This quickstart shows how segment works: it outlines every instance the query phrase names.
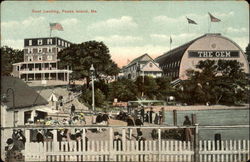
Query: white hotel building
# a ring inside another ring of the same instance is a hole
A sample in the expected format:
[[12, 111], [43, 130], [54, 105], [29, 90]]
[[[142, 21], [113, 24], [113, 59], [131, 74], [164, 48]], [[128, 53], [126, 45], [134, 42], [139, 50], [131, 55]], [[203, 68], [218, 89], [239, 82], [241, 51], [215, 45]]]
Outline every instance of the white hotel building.
[[69, 81], [69, 74], [73, 72], [72, 71], [67, 69], [58, 69], [58, 61], [57, 56], [58, 52], [64, 48], [71, 47], [69, 46], [73, 43], [70, 42], [57, 37], [50, 37], [46, 38], [32, 38], [24, 39], [24, 62], [21, 62], [13, 64], [13, 70], [12, 75], [15, 77], [20, 78], [26, 81], [45, 80], [56, 80]]

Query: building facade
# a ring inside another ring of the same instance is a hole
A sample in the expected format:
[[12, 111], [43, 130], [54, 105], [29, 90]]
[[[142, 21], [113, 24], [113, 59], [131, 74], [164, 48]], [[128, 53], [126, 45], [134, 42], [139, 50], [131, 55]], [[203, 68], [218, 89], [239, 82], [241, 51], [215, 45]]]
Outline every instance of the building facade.
[[213, 60], [225, 59], [228, 60], [236, 60], [243, 64], [243, 68], [246, 73], [249, 73], [249, 68], [247, 58], [242, 49], [233, 41], [225, 37], [218, 33], [209, 33], [211, 34], [206, 34], [199, 37], [187, 43], [167, 52], [160, 56], [155, 59], [155, 60], [163, 70], [163, 74], [170, 77], [174, 79], [179, 79], [183, 80], [187, 79], [186, 72], [189, 69], [195, 69], [195, 67], [199, 61], [208, 59]]
[[12, 76], [20, 78], [26, 81], [39, 80], [57, 80], [68, 81], [69, 79], [69, 75], [72, 71], [68, 69], [58, 69], [58, 61], [57, 56], [58, 52], [64, 48], [70, 47], [71, 43], [70, 42], [57, 37], [50, 37], [46, 38], [32, 38], [24, 39], [24, 62], [21, 62], [13, 64], [13, 69]]
[[139, 76], [150, 76], [154, 78], [163, 76], [162, 75], [162, 71], [158, 64], [147, 54], [145, 54], [131, 61], [129, 64], [122, 68], [122, 76], [129, 79], [135, 79]]

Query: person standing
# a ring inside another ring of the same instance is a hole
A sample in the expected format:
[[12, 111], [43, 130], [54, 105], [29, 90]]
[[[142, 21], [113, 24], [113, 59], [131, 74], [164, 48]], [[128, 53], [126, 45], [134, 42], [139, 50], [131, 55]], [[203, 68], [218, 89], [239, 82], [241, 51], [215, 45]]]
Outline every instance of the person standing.
[[153, 114], [154, 112], [152, 107], [151, 106], [149, 113], [149, 123], [153, 123]]
[[144, 118], [145, 112], [144, 107], [143, 105], [140, 111], [141, 117], [142, 122], [144, 122]]
[[164, 121], [165, 123], [165, 111], [163, 106], [161, 109], [161, 111], [159, 111], [159, 124], [162, 125], [163, 123]]
[[75, 108], [76, 109], [74, 104], [72, 104], [71, 107], [71, 115], [73, 116], [75, 112]]
[[108, 126], [109, 124], [109, 116], [106, 111], [105, 112], [102, 116], [102, 120], [104, 123], [104, 124]]
[[[135, 121], [135, 125], [138, 126], [142, 126], [143, 124], [143, 123], [140, 118], [136, 118]], [[141, 132], [140, 128], [136, 128], [137, 132], [137, 134], [138, 136], [140, 131]]]
[[[192, 133], [190, 128], [184, 128], [185, 138], [186, 142], [187, 142], [192, 140]], [[188, 116], [185, 116], [185, 119], [183, 123], [184, 126], [191, 126], [191, 122]]]
[[[131, 115], [128, 115], [127, 124], [127, 126], [131, 126], [130, 127], [135, 125], [134, 121]], [[129, 134], [129, 138], [131, 141], [132, 135], [132, 129], [134, 128], [128, 128]]]

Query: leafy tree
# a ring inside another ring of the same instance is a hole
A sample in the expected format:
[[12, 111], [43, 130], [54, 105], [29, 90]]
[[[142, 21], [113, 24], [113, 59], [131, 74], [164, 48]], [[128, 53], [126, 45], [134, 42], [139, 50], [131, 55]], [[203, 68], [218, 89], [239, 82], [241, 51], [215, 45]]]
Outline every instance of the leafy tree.
[[141, 95], [142, 93], [150, 99], [154, 99], [156, 96], [158, 92], [157, 89], [158, 91], [158, 86], [154, 78], [147, 76], [140, 76], [136, 79], [135, 83], [137, 87], [139, 93], [140, 91]]
[[118, 101], [124, 101], [135, 100], [137, 95], [136, 86], [133, 81], [126, 79], [122, 79], [117, 81], [116, 81], [109, 84], [109, 90], [108, 97], [110, 101], [113, 101], [115, 97], [116, 99], [117, 97]]
[[157, 95], [157, 99], [166, 100], [167, 100], [167, 97], [170, 96], [176, 96], [176, 92], [174, 88], [170, 85], [171, 79], [172, 78], [164, 77], [158, 77], [160, 78], [156, 78], [156, 82], [158, 86], [157, 93], [158, 91]]
[[[80, 98], [80, 101], [83, 102], [90, 107], [91, 107], [92, 103], [92, 90], [88, 89], [86, 89], [82, 94]], [[100, 89], [95, 89], [95, 106], [98, 106], [99, 107], [103, 105], [105, 98], [105, 96]]]
[[237, 102], [241, 102], [245, 101], [247, 97], [246, 93], [247, 89], [247, 83], [246, 76], [242, 68], [242, 64], [235, 60], [220, 60], [216, 61], [212, 60], [208, 60], [204, 61], [200, 61], [196, 67], [200, 70], [191, 70], [187, 71], [187, 73], [189, 80], [183, 82], [181, 91], [179, 90], [180, 93], [179, 98], [182, 98], [183, 101], [191, 104], [200, 103], [204, 103], [209, 102], [215, 104], [221, 103], [222, 104], [236, 104]]
[[12, 49], [12, 48], [7, 46], [3, 46], [2, 48], [1, 46], [1, 75], [6, 76], [10, 75], [12, 71], [12, 64], [23, 61], [23, 50]]
[[250, 42], [246, 48], [246, 53], [245, 54], [247, 55], [247, 59], [249, 63], [250, 61]]
[[118, 74], [119, 70], [119, 69], [115, 63], [111, 60], [111, 57], [109, 53], [109, 50], [106, 45], [102, 42], [92, 41], [90, 41], [79, 44], [74, 44], [68, 48], [64, 49], [58, 53], [58, 58], [60, 59], [59, 66], [61, 68], [65, 68], [66, 66], [70, 66], [73, 72], [72, 75], [72, 80], [81, 79], [87, 79], [87, 86], [90, 80], [90, 70], [91, 64], [93, 64], [95, 69], [95, 75], [98, 79], [99, 78], [106, 76], [113, 76]]

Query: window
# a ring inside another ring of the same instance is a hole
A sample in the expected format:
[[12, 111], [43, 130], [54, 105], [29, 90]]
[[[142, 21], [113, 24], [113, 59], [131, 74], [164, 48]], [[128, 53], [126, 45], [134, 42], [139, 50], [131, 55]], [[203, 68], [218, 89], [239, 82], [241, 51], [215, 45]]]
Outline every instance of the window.
[[28, 53], [33, 53], [33, 48], [28, 48]]
[[42, 53], [42, 48], [38, 48], [38, 53]]
[[33, 61], [33, 56], [28, 56], [28, 61]]
[[42, 40], [41, 39], [37, 41], [39, 42], [36, 44], [41, 45], [42, 45]]
[[32, 46], [32, 40], [29, 40], [29, 46]]
[[68, 47], [70, 47], [70, 44], [68, 42]]
[[18, 66], [16, 66], [16, 70], [19, 71], [20, 69], [20, 67]]
[[38, 60], [41, 61], [42, 61], [42, 56], [38, 56]]
[[151, 63], [150, 62], [149, 67], [152, 67], [154, 65]]
[[52, 47], [48, 47], [47, 49], [47, 53], [48, 51], [49, 53], [52, 52]]
[[52, 44], [52, 39], [47, 39], [47, 44]]
[[63, 44], [60, 45], [64, 46], [64, 41], [60, 42]]
[[52, 60], [52, 56], [50, 54], [48, 57], [47, 55], [47, 60]]
[[65, 47], [67, 47], [67, 43], [65, 41]]

